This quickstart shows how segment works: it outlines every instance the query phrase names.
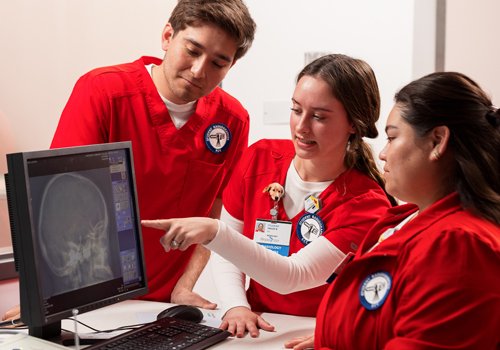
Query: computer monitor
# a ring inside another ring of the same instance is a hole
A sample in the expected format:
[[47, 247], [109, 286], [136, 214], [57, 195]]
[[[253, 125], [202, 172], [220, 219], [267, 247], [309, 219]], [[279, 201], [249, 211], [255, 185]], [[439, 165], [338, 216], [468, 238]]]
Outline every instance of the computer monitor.
[[47, 339], [61, 334], [61, 320], [70, 316], [75, 308], [80, 314], [148, 293], [148, 287], [145, 266], [131, 142], [123, 142], [10, 154], [7, 155], [8, 173], [5, 177], [16, 268], [19, 273], [20, 291], [21, 321], [28, 326], [30, 335]]

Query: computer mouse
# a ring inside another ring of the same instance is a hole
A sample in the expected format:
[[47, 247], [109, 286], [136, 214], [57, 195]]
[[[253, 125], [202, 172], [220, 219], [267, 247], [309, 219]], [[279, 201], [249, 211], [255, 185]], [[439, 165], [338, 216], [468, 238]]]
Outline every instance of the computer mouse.
[[166, 317], [172, 317], [184, 320], [186, 320], [198, 323], [203, 319], [203, 315], [202, 311], [198, 308], [194, 306], [184, 305], [177, 305], [164, 310], [157, 315], [157, 320]]

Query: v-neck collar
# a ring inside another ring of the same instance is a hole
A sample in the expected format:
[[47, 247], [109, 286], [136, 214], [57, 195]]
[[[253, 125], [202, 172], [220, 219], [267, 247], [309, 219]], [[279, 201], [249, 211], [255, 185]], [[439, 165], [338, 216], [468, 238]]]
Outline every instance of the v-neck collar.
[[162, 146], [183, 149], [196, 135], [202, 126], [207, 117], [210, 107], [213, 103], [213, 99], [208, 95], [199, 99], [197, 105], [196, 110], [186, 123], [179, 129], [176, 128], [166, 107], [145, 65], [152, 64], [160, 65], [162, 60], [152, 57], [143, 57], [137, 61], [139, 66], [138, 79], [138, 83], [143, 90], [150, 114], [150, 118], [162, 142]]
[[402, 247], [410, 240], [424, 230], [436, 222], [457, 211], [462, 209], [458, 193], [454, 192], [435, 203], [419, 214], [412, 220], [402, 227], [399, 231], [383, 242], [373, 251], [368, 254], [365, 254], [377, 241], [382, 231], [390, 227], [393, 227], [418, 210], [417, 206], [413, 204], [407, 204], [389, 209], [386, 217], [378, 221], [372, 228], [358, 251], [358, 255], [366, 256], [389, 255], [394, 256], [398, 254]]
[[[341, 183], [345, 182], [345, 178], [350, 171], [356, 171], [352, 169], [348, 169], [341, 174], [326, 188], [317, 197], [323, 200], [327, 198], [334, 192], [337, 190], [337, 185]], [[288, 170], [295, 155], [290, 158], [285, 160], [281, 169], [280, 178], [280, 183], [285, 188], [285, 183]], [[300, 219], [306, 212], [304, 207], [297, 215], [296, 214], [293, 218], [289, 218], [284, 209], [283, 201], [281, 200], [278, 204], [279, 209], [283, 216], [288, 221], [292, 221]]]

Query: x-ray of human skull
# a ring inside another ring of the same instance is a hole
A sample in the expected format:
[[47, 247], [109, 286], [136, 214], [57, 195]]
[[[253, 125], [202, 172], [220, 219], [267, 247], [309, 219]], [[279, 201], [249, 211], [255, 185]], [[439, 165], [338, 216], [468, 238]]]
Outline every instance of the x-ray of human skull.
[[109, 216], [106, 203], [103, 195], [99, 188], [88, 178], [76, 173], [67, 173], [54, 176], [46, 185], [42, 196], [38, 226], [38, 238], [40, 250], [48, 266], [57, 279], [56, 285], [52, 286], [54, 294], [58, 294], [111, 279], [113, 275], [110, 265], [109, 251]]

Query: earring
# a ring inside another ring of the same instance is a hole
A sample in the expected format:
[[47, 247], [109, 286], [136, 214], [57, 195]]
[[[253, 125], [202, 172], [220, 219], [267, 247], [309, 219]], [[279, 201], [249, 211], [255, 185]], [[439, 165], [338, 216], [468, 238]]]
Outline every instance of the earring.
[[435, 151], [434, 153], [437, 161], [438, 160], [439, 160], [440, 157], [439, 152], [440, 151]]

